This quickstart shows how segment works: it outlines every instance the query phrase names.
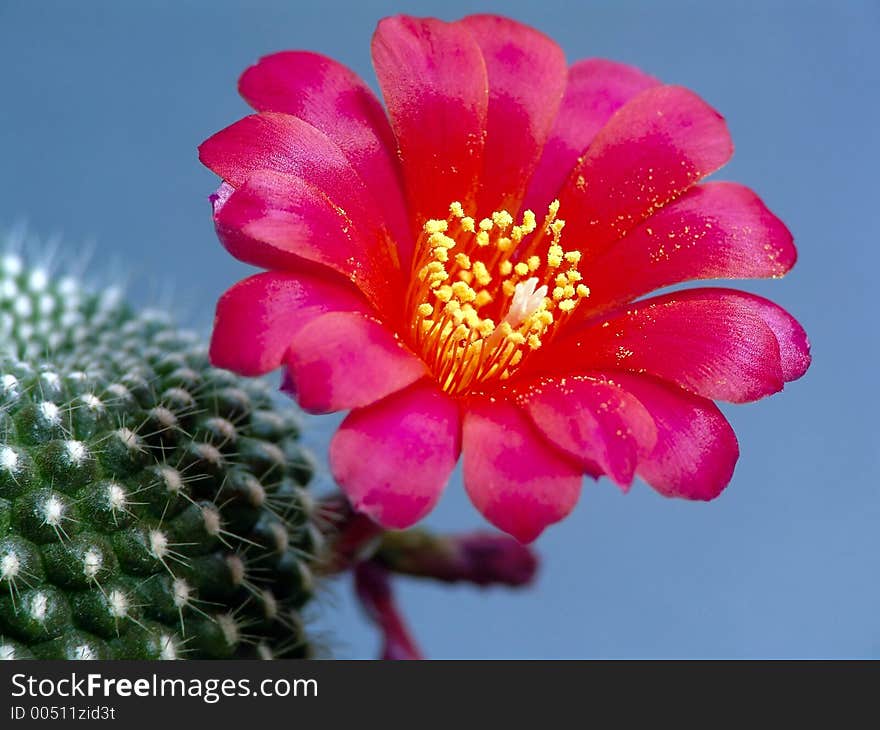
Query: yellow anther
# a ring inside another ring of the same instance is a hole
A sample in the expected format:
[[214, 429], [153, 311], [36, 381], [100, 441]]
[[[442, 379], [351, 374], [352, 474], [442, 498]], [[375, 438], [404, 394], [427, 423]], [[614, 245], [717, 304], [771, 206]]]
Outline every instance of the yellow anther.
[[473, 329], [477, 327], [480, 324], [481, 320], [478, 314], [469, 305], [465, 305], [462, 310], [465, 316], [465, 321], [468, 326]]
[[[527, 354], [542, 347], [556, 319], [572, 310], [590, 292], [577, 268], [583, 257], [579, 251], [565, 251], [560, 243], [565, 221], [558, 218], [559, 201], [552, 202], [541, 224], [531, 210], [523, 211], [519, 225], [508, 211], [498, 210], [475, 222], [459, 201], [449, 204], [449, 219], [425, 221], [419, 243], [416, 268], [407, 306], [411, 308], [412, 320], [407, 343], [417, 349], [434, 372], [441, 387], [455, 397], [465, 395], [486, 382], [511, 378]], [[490, 312], [498, 317], [499, 324], [480, 312]]]
[[477, 261], [473, 263], [472, 270], [477, 283], [482, 286], [486, 286], [491, 282], [492, 278], [485, 264], [481, 261]]
[[438, 262], [433, 262], [423, 267], [419, 272], [419, 279], [430, 282], [438, 280], [444, 280], [448, 276], [442, 263]]
[[471, 302], [476, 298], [476, 294], [472, 288], [465, 282], [460, 281], [452, 284], [452, 293], [462, 302]]
[[474, 306], [478, 308], [483, 307], [487, 305], [492, 302], [492, 296], [486, 289], [482, 289], [476, 293], [477, 295], [474, 301]]
[[492, 220], [494, 224], [502, 229], [505, 229], [513, 223], [513, 219], [509, 212], [505, 210], [497, 211], [492, 214]]
[[434, 247], [451, 248], [455, 247], [455, 240], [441, 232], [435, 232], [430, 235], [428, 240], [430, 245]]

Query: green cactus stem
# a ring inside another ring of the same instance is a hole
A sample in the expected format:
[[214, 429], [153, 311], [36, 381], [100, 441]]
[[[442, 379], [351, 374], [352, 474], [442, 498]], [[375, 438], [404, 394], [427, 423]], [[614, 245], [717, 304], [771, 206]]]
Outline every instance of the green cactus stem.
[[113, 289], [93, 293], [73, 278], [53, 277], [14, 254], [4, 252], [0, 242], [0, 658], [146, 658], [303, 657], [312, 652], [300, 612], [314, 595], [314, 558], [322, 544], [308, 483], [313, 467], [298, 443], [298, 423], [290, 408], [275, 409], [266, 384], [211, 367], [203, 343], [156, 312], [135, 313]]

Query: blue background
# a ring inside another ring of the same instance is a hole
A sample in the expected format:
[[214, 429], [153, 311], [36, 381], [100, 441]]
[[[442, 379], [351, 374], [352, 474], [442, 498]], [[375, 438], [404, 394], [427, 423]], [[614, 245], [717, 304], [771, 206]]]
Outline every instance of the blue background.
[[[876, 2], [523, 2], [319, 2], [95, 2], [0, 1], [0, 227], [23, 221], [44, 239], [57, 234], [64, 252], [94, 251], [93, 273], [106, 272], [110, 262], [131, 273], [130, 289], [135, 300], [152, 303], [166, 291], [186, 321], [208, 331], [216, 296], [248, 271], [222, 251], [214, 238], [206, 198], [216, 181], [196, 160], [197, 143], [247, 112], [234, 87], [239, 73], [260, 55], [290, 47], [318, 50], [345, 62], [374, 83], [367, 48], [377, 18], [400, 11], [452, 19], [477, 10], [496, 10], [535, 25], [559, 41], [571, 60], [595, 55], [632, 63], [663, 79], [695, 89], [727, 117], [738, 151], [718, 177], [750, 184], [793, 230], [801, 260], [786, 280], [745, 285], [782, 303], [804, 322], [814, 344], [814, 364], [806, 377], [769, 401], [726, 409], [740, 439], [742, 454], [731, 488], [710, 505], [665, 500], [640, 483], [626, 497], [606, 482], [588, 483], [575, 514], [538, 540], [544, 568], [534, 589], [524, 592], [443, 587], [399, 580], [399, 594], [414, 631], [431, 657], [859, 657], [880, 655], [880, 493], [878, 483], [876, 272], [880, 263], [877, 171], [880, 7]], [[323, 592], [315, 625], [337, 657], [370, 657], [377, 651], [378, 639], [360, 615], [343, 580]], [[481, 524], [456, 478], [429, 523], [439, 528], [462, 529]], [[311, 441], [321, 444], [333, 422], [316, 420]]]

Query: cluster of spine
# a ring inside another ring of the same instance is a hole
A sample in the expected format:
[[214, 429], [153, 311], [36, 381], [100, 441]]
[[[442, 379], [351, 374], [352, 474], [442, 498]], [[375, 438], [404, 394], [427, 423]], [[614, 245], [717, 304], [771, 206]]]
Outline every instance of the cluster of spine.
[[314, 594], [312, 568], [322, 540], [307, 484], [314, 470], [298, 443], [298, 424], [292, 412], [274, 409], [266, 384], [211, 367], [199, 338], [179, 330], [159, 313], [134, 314], [113, 292], [89, 293], [72, 279], [57, 280], [0, 251], [0, 658], [151, 658], [302, 657], [310, 654], [300, 611]]

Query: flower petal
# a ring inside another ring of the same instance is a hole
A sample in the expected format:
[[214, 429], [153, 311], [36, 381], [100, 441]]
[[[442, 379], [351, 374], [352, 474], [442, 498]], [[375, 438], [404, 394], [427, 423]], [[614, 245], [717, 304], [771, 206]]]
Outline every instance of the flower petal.
[[286, 356], [288, 372], [298, 403], [305, 410], [314, 413], [326, 413], [365, 406], [411, 384], [426, 374], [425, 364], [410, 351], [390, 329], [373, 316], [350, 312], [334, 312], [315, 319], [299, 329]]
[[301, 118], [318, 129], [338, 145], [370, 190], [376, 202], [381, 202], [384, 216], [399, 245], [412, 247], [402, 192], [402, 182], [396, 158], [396, 143], [385, 113], [378, 99], [359, 76], [335, 60], [316, 53], [301, 51], [288, 51], [266, 56], [245, 71], [239, 81], [239, 92], [255, 110], [281, 112]]
[[592, 261], [649, 215], [697, 183], [700, 179], [721, 167], [732, 154], [732, 144], [724, 119], [690, 90], [673, 86], [659, 86], [643, 91], [620, 108], [596, 136], [560, 192], [560, 216], [566, 220], [565, 239], [583, 250], [585, 260]]
[[338, 145], [320, 130], [299, 118], [281, 113], [266, 112], [246, 117], [215, 134], [199, 146], [199, 156], [202, 163], [237, 189], [257, 170], [268, 170], [295, 175], [307, 181], [322, 191], [352, 219], [358, 221], [363, 233], [374, 235], [385, 229], [385, 224], [365, 184]]
[[528, 180], [536, 166], [560, 104], [566, 83], [567, 67], [564, 54], [557, 44], [545, 35], [524, 24], [497, 15], [471, 15], [458, 22], [471, 32], [481, 50], [486, 66], [489, 93], [484, 168], [478, 206], [479, 216], [503, 209], [516, 213], [522, 200]]
[[781, 277], [795, 264], [796, 253], [791, 234], [782, 222], [770, 212], [758, 197], [746, 187], [729, 182], [714, 182], [696, 187], [677, 200], [661, 209], [615, 244], [609, 251], [590, 266], [590, 296], [577, 310], [586, 314], [604, 310], [670, 284], [696, 279]]
[[566, 517], [576, 504], [581, 490], [582, 469], [550, 446], [536, 430], [527, 416], [508, 400], [476, 398], [468, 403], [463, 425], [463, 463], [465, 487], [473, 503], [489, 522], [524, 543], [532, 542], [547, 526]]
[[316, 317], [331, 311], [363, 312], [368, 310], [368, 306], [361, 296], [345, 282], [305, 272], [296, 274], [269, 272], [249, 277], [230, 288], [218, 301], [210, 347], [210, 360], [215, 366], [229, 369], [246, 376], [261, 375], [279, 367], [297, 331]]
[[488, 104], [488, 82], [482, 54], [473, 36], [456, 25], [438, 20], [396, 16], [380, 20], [372, 44], [373, 62], [398, 144], [414, 227], [420, 227], [427, 218], [446, 218], [450, 202], [458, 201], [468, 209], [473, 208], [482, 171]]
[[[556, 371], [563, 365], [567, 371], [612, 369], [651, 374], [674, 383], [703, 397], [738, 402], [751, 401], [781, 390], [785, 381], [779, 342], [767, 319], [770, 303], [733, 290], [717, 289], [692, 289], [637, 302], [604, 318], [578, 325], [566, 335], [541, 351], [535, 367]], [[777, 309], [772, 310], [783, 336], [796, 337], [794, 325], [786, 331]], [[797, 352], [797, 344], [793, 339], [783, 346]]]
[[551, 443], [582, 464], [589, 471], [595, 466], [626, 490], [631, 483], [641, 452], [650, 453], [656, 440], [656, 430], [651, 416], [637, 399], [606, 379], [589, 376], [571, 376], [551, 379], [545, 378], [518, 389], [522, 395], [518, 402], [530, 416], [535, 425]]
[[433, 383], [425, 380], [366, 408], [355, 410], [344, 420], [331, 442], [329, 455], [332, 474], [357, 510], [366, 514], [386, 528], [402, 529], [410, 526], [426, 515], [435, 506], [460, 454], [460, 426], [458, 408], [455, 402], [437, 389]]
[[640, 92], [660, 84], [657, 80], [632, 66], [603, 59], [586, 59], [575, 63], [569, 68], [566, 90], [551, 133], [546, 143], [538, 166], [531, 179], [525, 207], [543, 212], [558, 193], [570, 173], [595, 136], [617, 110]]
[[688, 393], [676, 387], [647, 377], [621, 373], [609, 373], [608, 377], [639, 400], [650, 414], [655, 424], [657, 437], [654, 448], [640, 459], [637, 474], [664, 496], [700, 500], [711, 500], [718, 496], [730, 481], [739, 455], [739, 450], [735, 433], [716, 405], [710, 401]]
[[717, 292], [732, 293], [737, 300], [747, 303], [754, 309], [773, 332], [779, 345], [782, 373], [785, 382], [790, 382], [798, 379], [804, 375], [811, 364], [810, 343], [805, 331], [798, 321], [790, 314], [774, 302], [759, 296], [745, 292], [718, 289]]
[[270, 170], [257, 170], [225, 200], [219, 197], [214, 206], [215, 225], [221, 242], [236, 258], [251, 264], [272, 269], [297, 270], [302, 264], [302, 259], [328, 266], [354, 282], [378, 309], [385, 311], [394, 309], [390, 298], [400, 287], [400, 271], [385, 238], [371, 239], [359, 229], [357, 222], [353, 221], [318, 188], [297, 176]]

